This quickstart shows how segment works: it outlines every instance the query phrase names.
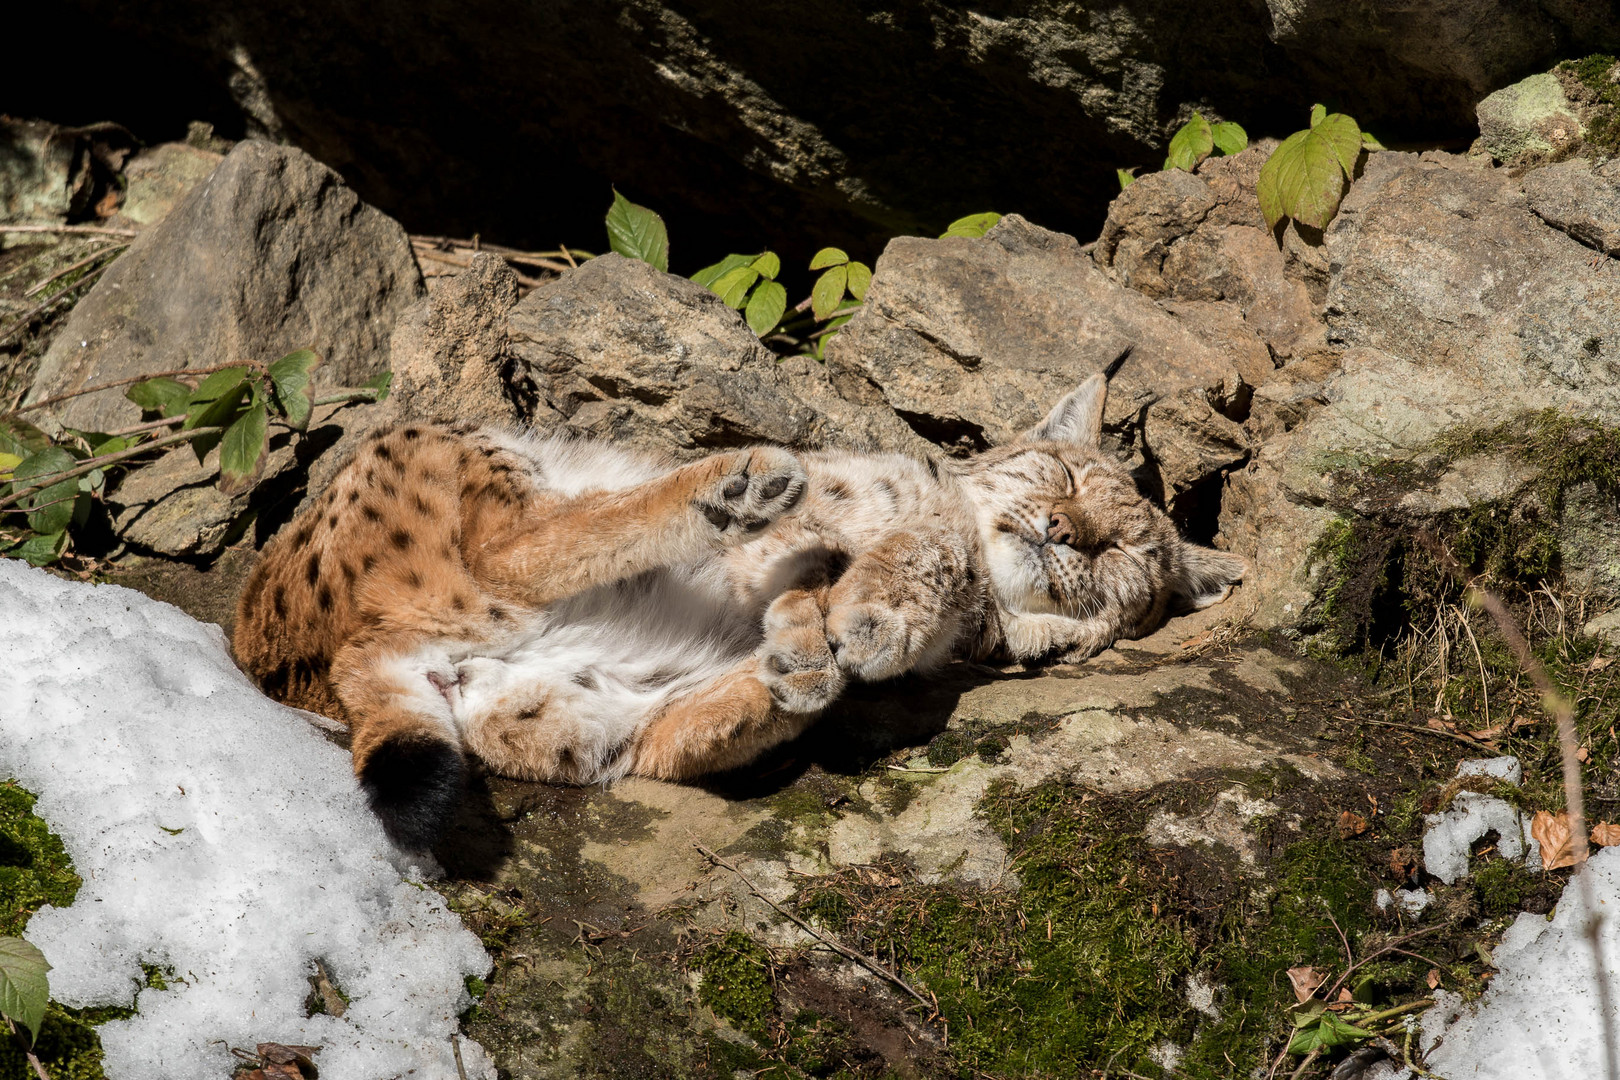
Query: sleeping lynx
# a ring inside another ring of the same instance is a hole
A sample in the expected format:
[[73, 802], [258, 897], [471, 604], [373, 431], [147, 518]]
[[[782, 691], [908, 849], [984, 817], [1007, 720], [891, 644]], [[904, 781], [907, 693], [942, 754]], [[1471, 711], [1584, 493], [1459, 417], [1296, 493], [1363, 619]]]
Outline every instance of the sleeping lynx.
[[466, 751], [507, 776], [588, 784], [631, 774], [677, 779], [740, 765], [802, 731], [851, 679], [878, 680], [959, 657], [1083, 657], [1155, 627], [1169, 608], [1213, 604], [1244, 572], [1241, 559], [1184, 542], [1166, 517], [1138, 494], [1125, 470], [1096, 450], [1107, 382], [1098, 374], [1058, 404], [1044, 421], [1012, 444], [955, 464], [889, 454], [793, 453], [772, 446], [725, 452], [679, 466], [608, 445], [483, 429], [404, 425], [372, 440], [318, 501], [270, 544], [241, 598], [235, 641], [238, 658], [274, 697], [348, 722], [356, 773], [395, 841], [420, 849], [439, 837], [460, 795]]

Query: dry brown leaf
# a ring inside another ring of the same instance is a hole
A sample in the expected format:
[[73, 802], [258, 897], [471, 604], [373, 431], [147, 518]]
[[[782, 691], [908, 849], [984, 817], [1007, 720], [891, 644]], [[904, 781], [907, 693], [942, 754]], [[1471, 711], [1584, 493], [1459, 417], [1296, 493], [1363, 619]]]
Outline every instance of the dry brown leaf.
[[1592, 829], [1590, 835], [1590, 842], [1600, 846], [1611, 846], [1620, 844], [1620, 825], [1608, 823], [1598, 823]]
[[1346, 810], [1339, 815], [1338, 822], [1338, 830], [1341, 838], [1346, 839], [1359, 835], [1367, 831], [1368, 824], [1365, 818], [1356, 813]]
[[1326, 973], [1308, 966], [1302, 966], [1287, 969], [1287, 974], [1297, 999], [1301, 1003], [1309, 1001], [1316, 990], [1325, 979]]
[[1575, 865], [1576, 860], [1572, 842], [1571, 829], [1567, 812], [1561, 812], [1555, 816], [1546, 811], [1538, 811], [1532, 820], [1531, 833], [1540, 846], [1540, 852], [1544, 869], [1549, 871]]
[[1612, 657], [1602, 656], [1592, 658], [1586, 666], [1586, 670], [1590, 672], [1594, 672], [1602, 670], [1614, 662]]
[[1582, 746], [1577, 749], [1576, 756], [1579, 761], [1583, 763], [1589, 762], [1590, 758], [1590, 753], [1588, 747]]
[[1206, 630], [1180, 643], [1178, 647], [1182, 649], [1191, 649], [1202, 645], [1209, 641], [1213, 636], [1212, 631]]
[[1426, 976], [1426, 982], [1429, 989], [1433, 990], [1439, 987], [1441, 979], [1441, 974], [1438, 968], [1431, 968]]
[[1416, 868], [1418, 863], [1415, 851], [1410, 847], [1401, 847], [1390, 850], [1390, 870], [1395, 877], [1405, 881]]

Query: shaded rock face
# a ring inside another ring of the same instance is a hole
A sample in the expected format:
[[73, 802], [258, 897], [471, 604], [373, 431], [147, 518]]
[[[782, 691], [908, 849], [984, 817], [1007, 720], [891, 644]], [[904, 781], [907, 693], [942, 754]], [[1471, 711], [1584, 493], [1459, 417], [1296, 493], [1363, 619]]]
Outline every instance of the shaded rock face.
[[[1620, 36], [1607, 5], [1293, 0], [1186, 5], [1168, 0], [1136, 0], [1104, 10], [1072, 5], [968, 5], [930, 0], [866, 4], [616, 2], [510, 5], [414, 0], [379, 20], [372, 5], [342, 2], [290, 10], [267, 0], [223, 6], [176, 0], [134, 11], [102, 0], [80, 0], [21, 18], [18, 41], [68, 20], [88, 38], [82, 55], [159, 57], [153, 79], [117, 82], [118, 94], [169, 139], [201, 111], [223, 131], [288, 139], [341, 171], [364, 196], [417, 227], [548, 245], [577, 234], [579, 208], [604, 205], [610, 181], [633, 196], [660, 197], [695, 259], [727, 249], [750, 250], [782, 220], [795, 221], [803, 248], [777, 247], [794, 262], [824, 242], [873, 246], [894, 232], [928, 232], [971, 209], [1017, 209], [1055, 228], [1089, 232], [1113, 188], [1114, 165], [1155, 161], [1174, 122], [1193, 106], [1242, 121], [1253, 130], [1292, 130], [1311, 100], [1332, 100], [1378, 131], [1471, 127], [1474, 104], [1491, 91], [1565, 56], [1613, 48]], [[75, 86], [0, 85], [16, 109], [100, 112], [117, 65], [88, 63]]]
[[[361, 383], [387, 366], [389, 340], [398, 315], [425, 293], [403, 229], [385, 215], [361, 202], [336, 173], [297, 150], [251, 140], [238, 145], [203, 182], [191, 189], [162, 221], [143, 232], [75, 309], [42, 361], [29, 400], [154, 371], [271, 361], [300, 347], [315, 347], [324, 359], [314, 376], [317, 390]], [[111, 430], [139, 420], [139, 410], [116, 391], [77, 398], [55, 410], [62, 423], [82, 429]]]

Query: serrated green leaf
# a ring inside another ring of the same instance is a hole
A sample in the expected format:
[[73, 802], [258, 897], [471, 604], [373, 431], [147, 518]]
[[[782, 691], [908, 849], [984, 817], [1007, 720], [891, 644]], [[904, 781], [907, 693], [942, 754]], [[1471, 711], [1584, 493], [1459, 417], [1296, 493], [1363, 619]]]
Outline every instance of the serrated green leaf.
[[1347, 115], [1334, 113], [1328, 116], [1313, 128], [1313, 135], [1326, 140], [1330, 143], [1347, 179], [1353, 178], [1355, 170], [1361, 151], [1361, 132], [1355, 120]]
[[1116, 168], [1116, 175], [1122, 191], [1134, 183], [1136, 178], [1131, 171], [1124, 169]]
[[833, 247], [828, 247], [820, 250], [813, 256], [808, 268], [812, 270], [823, 269], [844, 264], [849, 261], [849, 257], [843, 250]]
[[951, 223], [940, 238], [959, 237], [980, 238], [999, 222], [1001, 215], [995, 212], [982, 212], [961, 217]]
[[1210, 124], [1199, 112], [1193, 112], [1191, 119], [1180, 128], [1171, 139], [1164, 169], [1178, 168], [1190, 172], [1213, 151], [1214, 143]]
[[267, 407], [262, 403], [251, 407], [226, 430], [220, 442], [220, 477], [218, 488], [223, 494], [234, 495], [250, 489], [257, 481], [267, 455]]
[[850, 294], [858, 301], [864, 302], [865, 298], [872, 276], [872, 271], [866, 264], [859, 262], [850, 262], [848, 266], [847, 288]]
[[[181, 428], [188, 430], [198, 427], [214, 427], [227, 428], [234, 423], [245, 407], [244, 399], [248, 397], [249, 388], [245, 382], [239, 384], [230, 393], [209, 404], [191, 409]], [[219, 432], [193, 438], [190, 443], [199, 463], [203, 462], [208, 452], [219, 443], [222, 437]]]
[[174, 416], [184, 412], [192, 394], [191, 388], [175, 379], [166, 377], [158, 377], [134, 384], [125, 391], [126, 398], [136, 404], [145, 412], [155, 412], [164, 417]]
[[391, 371], [386, 370], [379, 373], [361, 387], [363, 389], [372, 389], [376, 394], [374, 401], [379, 403], [387, 399], [389, 395], [393, 375]]
[[214, 373], [206, 377], [189, 396], [189, 405], [193, 407], [213, 402], [230, 393], [238, 386], [244, 383], [249, 373], [248, 368], [229, 368]]
[[1310, 126], [1314, 129], [1327, 115], [1325, 107], [1322, 104], [1318, 103], [1312, 106], [1310, 113]]
[[758, 257], [738, 254], [730, 254], [719, 262], [700, 270], [690, 279], [706, 288], [713, 289], [714, 282], [724, 274], [735, 268], [751, 264]]
[[14, 416], [2, 416], [0, 420], [0, 451], [13, 454], [25, 458], [50, 446], [52, 441], [44, 432], [21, 418]]
[[816, 281], [812, 290], [812, 310], [814, 317], [818, 320], [826, 319], [836, 311], [843, 298], [847, 283], [848, 273], [847, 265], [838, 265], [827, 270]]
[[1387, 149], [1376, 137], [1367, 132], [1363, 131], [1361, 134], [1361, 144], [1363, 149], [1370, 151], [1382, 151]]
[[[28, 527], [36, 533], [47, 534], [63, 531], [71, 521], [74, 509], [72, 501], [79, 490], [75, 479], [64, 479], [22, 499], [18, 506], [27, 512]], [[18, 489], [29, 487], [35, 478], [43, 478], [73, 469], [78, 460], [63, 447], [52, 446], [28, 457], [13, 469], [13, 480]]]
[[786, 308], [787, 294], [785, 286], [773, 281], [762, 281], [748, 300], [745, 316], [751, 329], [762, 338], [778, 324]]
[[267, 370], [273, 386], [276, 405], [289, 426], [299, 431], [306, 431], [313, 406], [313, 391], [311, 383], [311, 372], [320, 362], [319, 357], [311, 350], [305, 349], [294, 352], [271, 364]]
[[64, 530], [53, 534], [31, 536], [15, 548], [12, 553], [16, 557], [23, 559], [33, 566], [38, 567], [46, 566], [58, 560], [65, 549], [68, 532]]
[[1234, 122], [1222, 122], [1212, 125], [1211, 131], [1214, 145], [1223, 155], [1230, 156], [1241, 152], [1248, 147], [1248, 137], [1244, 128]]
[[47, 974], [51, 966], [35, 946], [21, 938], [0, 937], [0, 1012], [18, 1024], [29, 1028], [31, 1039], [37, 1039], [49, 998]]
[[772, 252], [766, 251], [753, 261], [752, 268], [758, 272], [762, 278], [773, 281], [780, 271], [781, 266], [779, 257]]
[[759, 278], [759, 273], [750, 266], [739, 266], [722, 275], [710, 289], [718, 294], [726, 304], [734, 308], [741, 309], [746, 299], [748, 291]]
[[1316, 1050], [1331, 1050], [1372, 1037], [1372, 1033], [1348, 1023], [1332, 1012], [1323, 1012], [1306, 1026], [1300, 1027], [1287, 1048], [1291, 1054], [1308, 1054]]
[[623, 256], [640, 259], [661, 271], [667, 272], [669, 263], [669, 244], [667, 231], [664, 221], [656, 212], [627, 200], [615, 190], [613, 203], [605, 218], [611, 249]]
[[[1314, 128], [1294, 133], [1277, 148], [1261, 169], [1257, 185], [1257, 194], [1261, 210], [1272, 229], [1286, 216], [1318, 229], [1325, 228], [1336, 213], [1359, 152], [1359, 131], [1351, 120], [1347, 126], [1339, 122], [1342, 114], [1335, 114]], [[1355, 150], [1345, 165], [1343, 135], [1353, 130]]]

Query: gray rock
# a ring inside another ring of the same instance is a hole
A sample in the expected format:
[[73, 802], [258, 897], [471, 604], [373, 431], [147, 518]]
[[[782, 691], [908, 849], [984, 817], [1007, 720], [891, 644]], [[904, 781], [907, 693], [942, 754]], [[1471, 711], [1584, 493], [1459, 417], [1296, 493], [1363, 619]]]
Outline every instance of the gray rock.
[[1504, 162], [1515, 161], [1530, 155], [1551, 155], [1565, 152], [1575, 145], [1582, 133], [1578, 110], [1567, 97], [1556, 75], [1544, 71], [1496, 91], [1480, 101], [1476, 109], [1483, 144], [1493, 157]]
[[1522, 188], [1532, 211], [1549, 225], [1598, 251], [1611, 256], [1620, 254], [1620, 162], [1613, 162], [1596, 169], [1589, 159], [1576, 159], [1529, 171], [1522, 179]]
[[[161, 222], [143, 232], [76, 307], [43, 360], [29, 395], [32, 400], [152, 371], [271, 361], [299, 347], [313, 347], [325, 360], [314, 376], [317, 390], [361, 383], [386, 367], [388, 338], [400, 313], [425, 293], [403, 229], [363, 202], [332, 171], [297, 150], [249, 140], [238, 144], [206, 181], [191, 190]], [[140, 412], [118, 392], [83, 396], [54, 410], [63, 424], [106, 431], [136, 422]]]
[[519, 419], [520, 410], [502, 373], [506, 369], [507, 317], [518, 301], [517, 276], [502, 259], [480, 252], [466, 271], [449, 278], [427, 298], [405, 311], [394, 330], [390, 345], [390, 367], [394, 375], [392, 394], [403, 417], [415, 419], [509, 423]]
[[183, 143], [166, 143], [137, 151], [126, 163], [123, 172], [125, 189], [116, 222], [141, 228], [154, 224], [166, 217], [187, 193], [210, 176], [222, 160], [224, 155]]
[[[0, 222], [44, 224], [110, 213], [106, 206], [108, 193], [116, 190], [116, 178], [135, 143], [134, 137], [118, 124], [104, 123], [71, 129], [41, 120], [22, 120], [0, 115]], [[0, 249], [14, 237], [0, 234]]]
[[[172, 557], [203, 558], [214, 556], [223, 548], [253, 501], [252, 491], [228, 497], [217, 489], [219, 452], [216, 446], [200, 464], [190, 446], [179, 446], [147, 466], [130, 471], [107, 500], [115, 531], [123, 541], [138, 549]], [[285, 436], [276, 439], [264, 469], [264, 484], [285, 471], [294, 464], [294, 454]]]

